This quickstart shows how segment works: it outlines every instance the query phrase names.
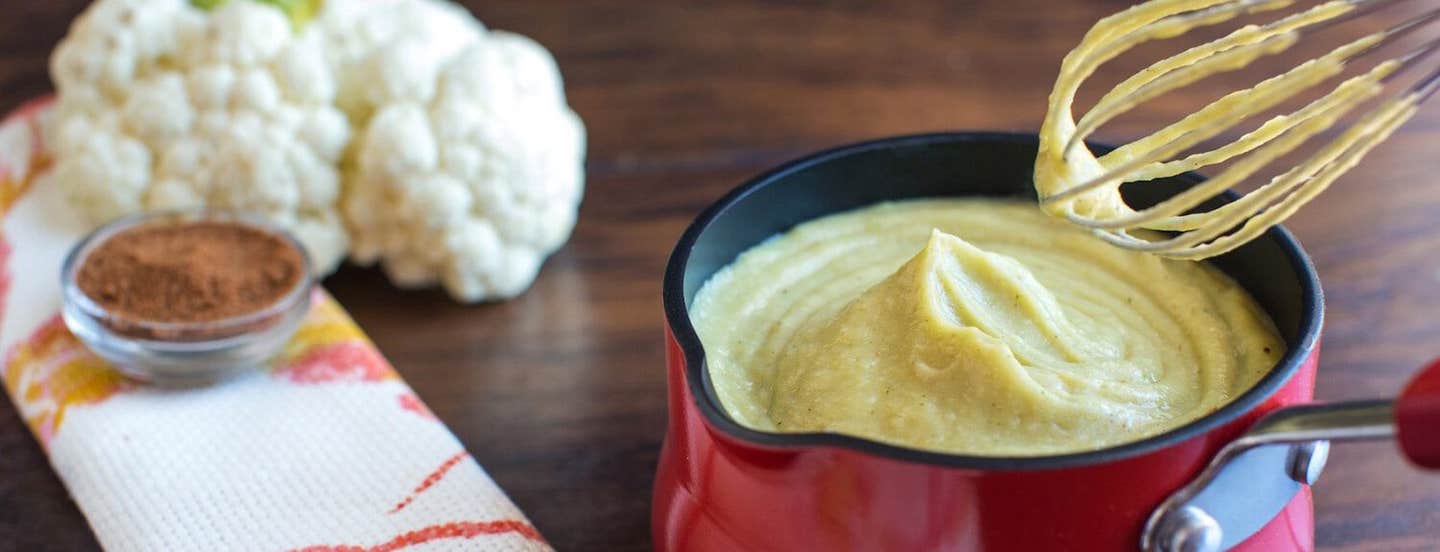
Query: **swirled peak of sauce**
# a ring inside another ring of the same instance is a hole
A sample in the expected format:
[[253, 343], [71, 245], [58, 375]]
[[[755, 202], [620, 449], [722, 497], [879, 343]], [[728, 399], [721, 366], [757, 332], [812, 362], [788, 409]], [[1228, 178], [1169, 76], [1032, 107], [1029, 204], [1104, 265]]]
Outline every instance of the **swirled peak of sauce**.
[[936, 199], [882, 204], [809, 222], [749, 250], [707, 282], [694, 301], [691, 315], [706, 351], [712, 382], [727, 412], [741, 424], [764, 431], [843, 433], [919, 449], [985, 456], [1035, 456], [1094, 450], [1158, 434], [1206, 415], [1251, 387], [1283, 354], [1284, 344], [1256, 302], [1232, 280], [1206, 264], [1163, 259], [1115, 248], [1084, 231], [1044, 215], [1032, 204], [1006, 200]]

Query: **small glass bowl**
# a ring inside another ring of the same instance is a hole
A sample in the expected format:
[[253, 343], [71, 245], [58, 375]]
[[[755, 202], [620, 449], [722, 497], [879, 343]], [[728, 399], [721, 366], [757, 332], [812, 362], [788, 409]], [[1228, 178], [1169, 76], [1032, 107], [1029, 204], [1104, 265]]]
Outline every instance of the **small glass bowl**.
[[[161, 385], [190, 386], [209, 383], [245, 370], [258, 368], [280, 351], [293, 334], [308, 311], [314, 282], [311, 262], [304, 248], [288, 231], [261, 217], [245, 213], [218, 211], [167, 211], [141, 214], [122, 218], [102, 226], [77, 244], [66, 257], [61, 270], [62, 316], [69, 330], [93, 351], [132, 378]], [[256, 312], [218, 320], [192, 323], [161, 322], [123, 317], [102, 307], [83, 292], [76, 281], [78, 271], [90, 253], [111, 237], [125, 230], [155, 224], [171, 224], [188, 222], [221, 222], [242, 224], [279, 237], [299, 251], [303, 271], [294, 288], [274, 303]]]

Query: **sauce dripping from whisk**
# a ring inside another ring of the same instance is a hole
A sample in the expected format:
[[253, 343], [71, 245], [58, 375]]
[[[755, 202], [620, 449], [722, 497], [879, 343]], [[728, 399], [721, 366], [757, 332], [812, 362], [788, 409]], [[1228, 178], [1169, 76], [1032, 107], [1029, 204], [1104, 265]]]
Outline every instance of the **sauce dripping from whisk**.
[[[1202, 203], [1252, 176], [1265, 166], [1337, 124], [1342, 117], [1381, 92], [1385, 81], [1418, 55], [1386, 60], [1344, 82], [1299, 110], [1271, 118], [1256, 129], [1221, 147], [1176, 159], [1180, 154], [1248, 119], [1340, 74], [1348, 63], [1410, 28], [1394, 28], [1364, 36], [1246, 89], [1234, 91], [1160, 130], [1098, 158], [1082, 143], [1100, 125], [1154, 97], [1219, 73], [1243, 68], [1262, 56], [1278, 53], [1296, 44], [1305, 29], [1353, 15], [1358, 6], [1355, 0], [1335, 0], [1262, 26], [1248, 25], [1214, 41], [1202, 44], [1154, 63], [1109, 91], [1077, 123], [1072, 112], [1076, 91], [1099, 66], [1142, 42], [1181, 35], [1194, 29], [1222, 22], [1241, 14], [1273, 10], [1294, 4], [1292, 0], [1154, 0], [1100, 20], [1065, 59], [1050, 98], [1034, 172], [1035, 186], [1046, 212], [1095, 230], [1099, 236], [1116, 245], [1168, 257], [1198, 260], [1225, 253], [1255, 238], [1282, 221], [1319, 194], [1415, 113], [1425, 94], [1417, 89], [1381, 103], [1301, 164], [1286, 171], [1239, 200], [1214, 210], [1186, 214]], [[1154, 206], [1138, 211], [1126, 203], [1120, 193], [1121, 184], [1171, 176], [1234, 159], [1238, 161], [1213, 178]], [[1168, 237], [1145, 230], [1177, 231]]]

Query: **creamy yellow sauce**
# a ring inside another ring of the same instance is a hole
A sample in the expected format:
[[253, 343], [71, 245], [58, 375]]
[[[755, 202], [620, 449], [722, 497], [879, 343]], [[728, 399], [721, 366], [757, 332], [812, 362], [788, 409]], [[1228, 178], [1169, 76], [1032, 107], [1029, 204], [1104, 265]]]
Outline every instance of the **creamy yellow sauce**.
[[974, 455], [1031, 456], [1099, 449], [1163, 432], [1210, 413], [1253, 385], [1283, 355], [1283, 344], [1270, 321], [1246, 293], [1223, 274], [1204, 264], [1169, 260], [1116, 248], [1080, 229], [1045, 215], [1032, 204], [1003, 200], [936, 200], [889, 203], [811, 221], [749, 250], [709, 280], [694, 300], [691, 315], [706, 351], [711, 379], [728, 414], [744, 425], [764, 431], [844, 433], [910, 447]]
[[[1294, 0], [1271, 0], [1240, 5], [1230, 0], [1160, 0], [1143, 3], [1099, 21], [1065, 58], [1049, 100], [1034, 172], [1035, 187], [1049, 213], [1097, 230], [1097, 235], [1116, 244], [1179, 259], [1202, 259], [1225, 253], [1257, 237], [1292, 214], [1323, 191], [1416, 113], [1422, 95], [1413, 90], [1379, 104], [1300, 164], [1290, 169], [1268, 166], [1337, 124], [1347, 114], [1384, 91], [1384, 81], [1402, 66], [1398, 59], [1384, 60], [1362, 74], [1351, 77], [1298, 110], [1273, 117], [1229, 143], [1207, 151], [1190, 150], [1343, 73], [1346, 64], [1386, 40], [1386, 31], [1366, 35], [1246, 89], [1233, 91], [1162, 129], [1102, 156], [1094, 156], [1082, 141], [1101, 125], [1151, 99], [1219, 73], [1241, 69], [1261, 57], [1285, 51], [1300, 41], [1304, 29], [1347, 15], [1357, 9], [1357, 2], [1340, 0], [1323, 3], [1263, 25], [1246, 25], [1219, 39], [1197, 45], [1156, 62], [1116, 85], [1076, 122], [1072, 109], [1078, 89], [1100, 66], [1143, 42], [1180, 36], [1196, 28], [1226, 22], [1241, 13], [1276, 10], [1294, 5]], [[1121, 184], [1159, 178], [1234, 160], [1220, 174], [1156, 206], [1136, 212], [1120, 196]], [[1209, 212], [1189, 213], [1203, 201], [1252, 178], [1267, 168], [1281, 172], [1243, 199]], [[1172, 230], [1181, 234], [1165, 236], [1137, 233], [1137, 229]]]

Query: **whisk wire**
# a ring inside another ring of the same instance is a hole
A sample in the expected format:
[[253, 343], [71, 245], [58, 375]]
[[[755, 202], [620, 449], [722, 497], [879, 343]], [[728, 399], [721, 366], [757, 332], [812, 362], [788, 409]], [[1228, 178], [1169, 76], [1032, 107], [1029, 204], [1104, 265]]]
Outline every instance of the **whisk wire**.
[[1329, 2], [1263, 26], [1245, 26], [1220, 39], [1199, 45], [1154, 63], [1117, 85], [1100, 99], [1078, 122], [1075, 134], [1066, 145], [1066, 155], [1100, 126], [1145, 101], [1209, 76], [1211, 72], [1192, 69], [1194, 65], [1213, 66], [1217, 72], [1239, 70], [1257, 58], [1285, 51], [1298, 41], [1298, 30], [1337, 19], [1356, 8], [1348, 2]]
[[1294, 174], [1285, 189], [1294, 191], [1281, 201], [1246, 219], [1238, 231], [1211, 240], [1231, 228], [1218, 224], [1204, 232], [1209, 238], [1198, 236], [1199, 232], [1184, 233], [1167, 241], [1132, 243], [1125, 245], [1125, 239], [1111, 239], [1106, 232], [1099, 235], [1113, 243], [1151, 252], [1161, 252], [1167, 257], [1192, 260], [1203, 259], [1227, 252], [1249, 241], [1296, 212], [1299, 208], [1324, 191], [1337, 179], [1359, 163], [1362, 158], [1412, 116], [1416, 106], [1397, 99], [1371, 115], [1364, 123], [1355, 125], [1333, 143], [1339, 145], [1338, 152], [1310, 177], [1303, 179]]
[[[1386, 72], [1386, 67], [1377, 67], [1368, 74], [1354, 77], [1342, 83], [1332, 92], [1288, 115], [1274, 118], [1258, 129], [1230, 144], [1238, 149], [1256, 150], [1256, 155], [1245, 157], [1217, 176], [1167, 199], [1156, 205], [1132, 214], [1101, 220], [1075, 216], [1070, 217], [1074, 222], [1097, 229], [1110, 229], [1138, 226], [1159, 230], [1190, 230], [1184, 224], [1162, 220], [1185, 212], [1198, 206], [1211, 197], [1242, 182], [1269, 164], [1271, 160], [1294, 151], [1315, 135], [1329, 128], [1336, 120], [1382, 90], [1377, 82]], [[1243, 209], [1248, 203], [1243, 199], [1215, 210], [1219, 212]]]
[[[1232, 92], [1174, 123], [1152, 134], [1123, 146], [1100, 158], [1100, 163], [1107, 171], [1102, 175], [1044, 198], [1043, 203], [1060, 202], [1128, 178], [1136, 171], [1159, 160], [1172, 157], [1221, 133], [1249, 116], [1248, 112], [1238, 106], [1258, 106], [1262, 109], [1268, 109], [1292, 97], [1296, 90], [1308, 89], [1341, 72], [1344, 60], [1355, 51], [1365, 48], [1377, 38], [1371, 35], [1353, 42], [1321, 58], [1308, 61], [1283, 74], [1264, 80], [1251, 88]], [[1181, 161], [1196, 161], [1204, 153]], [[1212, 163], [1226, 161], [1228, 157], [1213, 159]], [[1215, 152], [1205, 152], [1213, 158]], [[1233, 152], [1239, 154], [1249, 150]], [[1191, 164], [1196, 167], [1205, 165]]]
[[[1178, 121], [1102, 156], [1072, 157], [1094, 130], [1145, 102], [1218, 73], [1237, 70], [1262, 57], [1286, 51], [1306, 35], [1405, 0], [1332, 0], [1262, 25], [1248, 25], [1217, 39], [1154, 62], [1104, 95], [1078, 122], [1047, 116], [1046, 128], [1059, 128], [1061, 140], [1042, 138], [1042, 157], [1059, 145], [1061, 167], [1077, 161], [1076, 169], [1058, 172], [1037, 160], [1037, 187], [1042, 189], [1042, 206], [1088, 228], [1112, 244], [1169, 257], [1199, 259], [1230, 251], [1284, 220], [1327, 188], [1415, 114], [1421, 104], [1440, 90], [1440, 70], [1433, 71], [1411, 86], [1368, 110], [1310, 157], [1234, 201], [1209, 210], [1192, 212], [1216, 195], [1251, 178], [1266, 167], [1332, 129], [1356, 109], [1382, 95], [1388, 84], [1440, 51], [1440, 39], [1431, 40], [1403, 54], [1380, 61], [1364, 73], [1346, 79], [1297, 110], [1272, 117], [1235, 140], [1209, 150], [1176, 157], [1246, 121], [1344, 73], [1347, 65], [1440, 20], [1440, 9], [1432, 9], [1355, 40], [1246, 89], [1230, 92]], [[1101, 65], [1141, 42], [1180, 35], [1198, 27], [1225, 22], [1241, 14], [1262, 12], [1292, 5], [1292, 0], [1233, 0], [1229, 2], [1158, 0], [1102, 20], [1065, 62], [1052, 99], [1060, 98], [1066, 116], [1078, 85]], [[1233, 164], [1212, 178], [1145, 209], [1129, 210], [1119, 195], [1119, 185], [1170, 176], [1233, 160]], [[1056, 175], [1088, 176], [1072, 186], [1042, 186], [1041, 181]]]

